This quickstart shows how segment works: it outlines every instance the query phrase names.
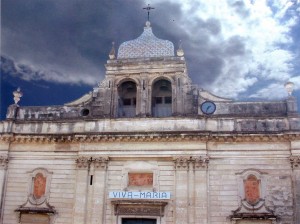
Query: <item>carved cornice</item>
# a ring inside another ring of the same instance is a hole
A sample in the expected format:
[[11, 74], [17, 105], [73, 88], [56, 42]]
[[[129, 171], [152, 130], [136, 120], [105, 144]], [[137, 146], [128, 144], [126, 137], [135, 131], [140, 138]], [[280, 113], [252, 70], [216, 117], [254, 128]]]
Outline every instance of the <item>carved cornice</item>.
[[75, 135], [77, 134], [63, 135], [17, 135], [13, 136], [9, 135], [0, 135], [0, 141], [18, 143], [22, 144], [26, 143], [30, 144], [31, 143], [49, 144], [80, 143], [125, 142], [176, 142], [189, 141], [187, 142], [196, 141], [205, 142], [209, 141], [218, 142], [285, 142], [296, 140], [300, 140], [300, 134], [283, 134], [285, 133], [277, 134], [227, 134], [219, 133], [221, 134], [203, 133], [179, 133], [172, 133], [138, 134], [131, 133], [117, 134], [89, 134]]
[[97, 158], [92, 158], [91, 162], [94, 163], [94, 167], [100, 169], [105, 170], [107, 168], [107, 164], [109, 159], [108, 157], [95, 157]]
[[300, 156], [291, 156], [290, 159], [291, 165], [293, 169], [300, 169]]
[[0, 158], [0, 169], [3, 168], [1, 169], [6, 169], [8, 164], [9, 159], [7, 158], [9, 157], [5, 156], [1, 155]]

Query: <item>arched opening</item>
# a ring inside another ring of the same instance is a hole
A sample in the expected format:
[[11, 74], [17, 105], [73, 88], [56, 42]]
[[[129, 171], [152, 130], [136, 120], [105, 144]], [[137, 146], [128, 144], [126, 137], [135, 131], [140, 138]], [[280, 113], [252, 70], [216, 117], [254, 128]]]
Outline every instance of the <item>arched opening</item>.
[[172, 114], [172, 86], [170, 81], [163, 79], [162, 79], [155, 82], [152, 87], [152, 116], [157, 117], [164, 117], [171, 116]]
[[136, 98], [137, 90], [136, 83], [135, 83], [132, 81], [125, 81], [127, 82], [123, 82], [118, 88], [118, 117], [134, 117], [136, 114]]

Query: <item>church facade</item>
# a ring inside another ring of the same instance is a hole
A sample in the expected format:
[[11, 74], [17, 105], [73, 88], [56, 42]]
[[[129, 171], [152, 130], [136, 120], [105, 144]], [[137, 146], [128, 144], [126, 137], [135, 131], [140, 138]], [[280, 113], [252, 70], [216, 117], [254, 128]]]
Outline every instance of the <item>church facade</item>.
[[154, 224], [249, 224], [300, 223], [300, 118], [297, 110], [296, 99], [292, 95], [292, 83], [285, 84], [289, 95], [285, 100], [268, 102], [239, 102], [216, 96], [194, 85], [188, 75], [183, 49], [179, 47], [175, 52], [173, 43], [158, 38], [153, 34], [151, 24], [147, 21], [142, 34], [136, 39], [122, 43], [117, 52], [113, 46], [106, 64], [106, 77], [92, 91], [79, 99], [61, 106], [27, 107], [19, 106], [18, 102], [22, 94], [20, 90], [14, 92], [15, 103], [8, 108], [6, 120], [0, 122], [0, 179], [1, 223], [10, 224], [22, 223], [57, 224], [131, 224], [135, 223]]

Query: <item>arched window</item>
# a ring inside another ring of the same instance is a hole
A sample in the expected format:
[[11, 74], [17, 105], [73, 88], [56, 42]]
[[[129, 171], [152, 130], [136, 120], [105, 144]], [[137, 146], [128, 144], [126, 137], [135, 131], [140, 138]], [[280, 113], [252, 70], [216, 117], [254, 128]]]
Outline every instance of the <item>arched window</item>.
[[118, 117], [134, 117], [136, 114], [136, 96], [137, 92], [136, 83], [135, 83], [132, 81], [125, 81], [127, 82], [123, 82], [118, 88]]
[[162, 79], [155, 82], [152, 87], [152, 116], [157, 117], [164, 117], [171, 116], [172, 114], [172, 87], [171, 82], [165, 79]]
[[245, 198], [248, 203], [252, 205], [256, 204], [259, 201], [260, 197], [260, 182], [255, 175], [249, 175], [245, 181], [244, 179], [244, 186]]

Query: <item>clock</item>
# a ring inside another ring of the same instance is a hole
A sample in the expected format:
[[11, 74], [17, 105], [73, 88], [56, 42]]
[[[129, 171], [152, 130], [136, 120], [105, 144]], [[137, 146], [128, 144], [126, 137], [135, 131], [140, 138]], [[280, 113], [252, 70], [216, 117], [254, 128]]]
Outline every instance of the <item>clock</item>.
[[213, 114], [214, 113], [216, 109], [216, 105], [212, 102], [210, 101], [206, 101], [202, 103], [200, 107], [201, 110], [204, 114], [209, 115]]

